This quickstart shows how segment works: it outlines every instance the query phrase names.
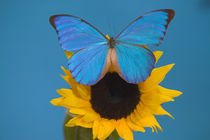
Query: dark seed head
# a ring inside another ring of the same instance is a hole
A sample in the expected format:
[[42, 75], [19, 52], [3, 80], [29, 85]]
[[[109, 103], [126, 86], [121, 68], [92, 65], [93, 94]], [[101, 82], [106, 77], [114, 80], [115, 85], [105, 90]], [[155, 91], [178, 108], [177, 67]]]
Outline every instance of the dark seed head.
[[117, 73], [107, 73], [103, 79], [101, 80], [96, 84], [92, 86], [91, 87], [91, 100], [90, 100], [92, 107], [95, 111], [95, 112], [99, 113], [102, 118], [113, 119], [118, 120], [116, 119], [125, 118], [132, 113], [135, 109], [140, 100], [140, 93], [136, 84], [132, 84], [128, 83], [121, 78]]

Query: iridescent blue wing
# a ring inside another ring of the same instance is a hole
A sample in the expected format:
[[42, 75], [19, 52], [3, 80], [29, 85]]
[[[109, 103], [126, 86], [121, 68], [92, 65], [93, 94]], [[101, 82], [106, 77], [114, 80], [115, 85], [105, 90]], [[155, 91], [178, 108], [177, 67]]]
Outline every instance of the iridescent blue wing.
[[161, 9], [163, 10], [158, 10], [150, 12], [142, 16], [141, 16], [128, 25], [128, 26], [114, 39], [119, 42], [133, 44], [137, 45], [154, 46], [159, 46], [164, 38], [168, 25], [173, 18], [175, 14], [173, 10], [167, 9]]
[[150, 12], [138, 18], [131, 23], [115, 38], [116, 42], [116, 48], [118, 60], [118, 64], [120, 68], [120, 73], [121, 75], [127, 82], [132, 83], [136, 83], [141, 82], [147, 79], [151, 73], [152, 69], [154, 68], [155, 62], [155, 58], [152, 52], [143, 46], [159, 46], [161, 43], [165, 35], [168, 25], [174, 16], [174, 10], [164, 9], [162, 10], [158, 10]]
[[70, 58], [68, 62], [69, 66], [69, 70], [71, 71], [72, 75], [76, 81], [82, 84], [88, 85], [92, 85], [96, 83], [101, 77], [103, 72], [103, 68], [105, 67], [106, 57], [108, 49], [107, 40], [105, 36], [98, 30], [93, 26], [80, 18], [68, 15], [55, 15], [50, 18], [50, 22], [57, 32], [61, 46], [65, 51], [69, 51], [74, 53], [74, 55]]
[[88, 85], [92, 85], [96, 83], [101, 78], [103, 70], [105, 66], [106, 61], [106, 57], [108, 49], [107, 45], [105, 43], [104, 45], [100, 45], [88, 48], [80, 51], [73, 55], [69, 60], [68, 65], [69, 63], [69, 68], [73, 76], [76, 80], [78, 82], [82, 84]]
[[119, 65], [120, 69], [121, 70], [117, 72], [120, 73], [121, 77], [129, 83], [138, 83], [143, 81], [147, 79], [149, 76], [151, 72], [154, 67], [155, 62], [155, 58], [153, 54], [150, 50], [147, 49], [142, 47], [138, 47], [133, 45], [127, 44], [119, 44], [114, 48], [116, 48], [118, 65]]
[[62, 48], [66, 51], [74, 52], [74, 53], [82, 49], [95, 46], [102, 44], [107, 43], [107, 39], [106, 38], [100, 31], [90, 24], [82, 19], [79, 18], [74, 16], [68, 15], [55, 15], [50, 17], [50, 22], [51, 24], [55, 29], [58, 35], [59, 41]]

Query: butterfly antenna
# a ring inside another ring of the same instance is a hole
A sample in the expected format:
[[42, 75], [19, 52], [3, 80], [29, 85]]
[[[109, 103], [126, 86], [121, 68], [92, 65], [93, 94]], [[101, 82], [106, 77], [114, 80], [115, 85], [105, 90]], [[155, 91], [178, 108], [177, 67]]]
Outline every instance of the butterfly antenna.
[[113, 26], [113, 36], [116, 37], [117, 33], [116, 29], [116, 25], [114, 23]]
[[109, 36], [111, 37], [115, 37], [116, 33], [116, 29], [114, 25], [113, 24], [109, 24]]
[[107, 33], [109, 37], [112, 37], [112, 33], [111, 24], [109, 24], [108, 29], [108, 33]]

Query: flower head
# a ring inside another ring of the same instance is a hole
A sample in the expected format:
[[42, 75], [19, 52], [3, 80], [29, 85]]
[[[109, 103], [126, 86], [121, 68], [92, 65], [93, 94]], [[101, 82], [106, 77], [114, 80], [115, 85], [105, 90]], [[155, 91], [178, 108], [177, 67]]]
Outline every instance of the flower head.
[[[107, 73], [103, 79], [96, 84], [92, 86], [88, 86], [77, 83], [73, 78], [69, 70], [67, 70], [62, 67], [63, 70], [66, 75], [62, 76], [66, 81], [73, 89], [60, 89], [56, 91], [63, 97], [51, 100], [52, 105], [60, 106], [64, 107], [68, 109], [70, 113], [76, 114], [76, 116], [69, 121], [66, 126], [72, 127], [77, 126], [81, 126], [87, 128], [92, 128], [93, 134], [93, 139], [98, 138], [99, 140], [103, 140], [109, 136], [112, 132], [112, 131], [116, 130], [121, 137], [126, 140], [133, 140], [133, 131], [138, 131], [145, 132], [145, 127], [150, 127], [153, 131], [158, 129], [162, 130], [154, 115], [167, 115], [172, 117], [167, 111], [163, 109], [161, 105], [166, 102], [173, 101], [175, 100], [173, 98], [178, 96], [182, 94], [181, 92], [174, 90], [166, 89], [158, 84], [163, 80], [165, 76], [170, 70], [174, 64], [170, 64], [162, 67], [156, 68], [153, 70], [150, 76], [146, 81], [136, 84], [131, 84], [126, 82], [122, 79], [114, 72]], [[157, 50], [154, 54], [157, 61], [162, 54], [163, 53]]]

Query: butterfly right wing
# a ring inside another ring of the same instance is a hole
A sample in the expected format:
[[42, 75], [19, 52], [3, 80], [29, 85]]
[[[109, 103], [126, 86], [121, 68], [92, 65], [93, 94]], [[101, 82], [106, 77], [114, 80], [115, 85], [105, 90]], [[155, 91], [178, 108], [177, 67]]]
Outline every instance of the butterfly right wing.
[[146, 15], [141, 16], [128, 25], [115, 39], [118, 42], [136, 45], [137, 46], [141, 45], [142, 46], [159, 46], [163, 40], [167, 29], [168, 25], [173, 18], [175, 14], [174, 10], [168, 9], [160, 9], [162, 10], [157, 10], [144, 14]]
[[143, 81], [147, 79], [151, 73], [151, 72], [154, 67], [155, 62], [155, 58], [152, 52], [143, 46], [159, 46], [161, 43], [165, 35], [168, 25], [173, 18], [175, 14], [173, 10], [169, 9], [162, 9], [160, 10], [156, 10], [145, 14], [145, 15], [141, 16], [128, 25], [115, 39], [116, 41], [117, 62], [115, 61], [116, 67], [119, 73], [123, 79], [130, 83], [134, 83], [135, 84]]
[[134, 46], [129, 44], [117, 44], [115, 47], [116, 54], [112, 55], [114, 59], [112, 59], [114, 66], [117, 71], [122, 78], [129, 83], [131, 83], [135, 84], [146, 80], [149, 76], [151, 72], [154, 67], [155, 63], [155, 58], [152, 52], [146, 48]]

